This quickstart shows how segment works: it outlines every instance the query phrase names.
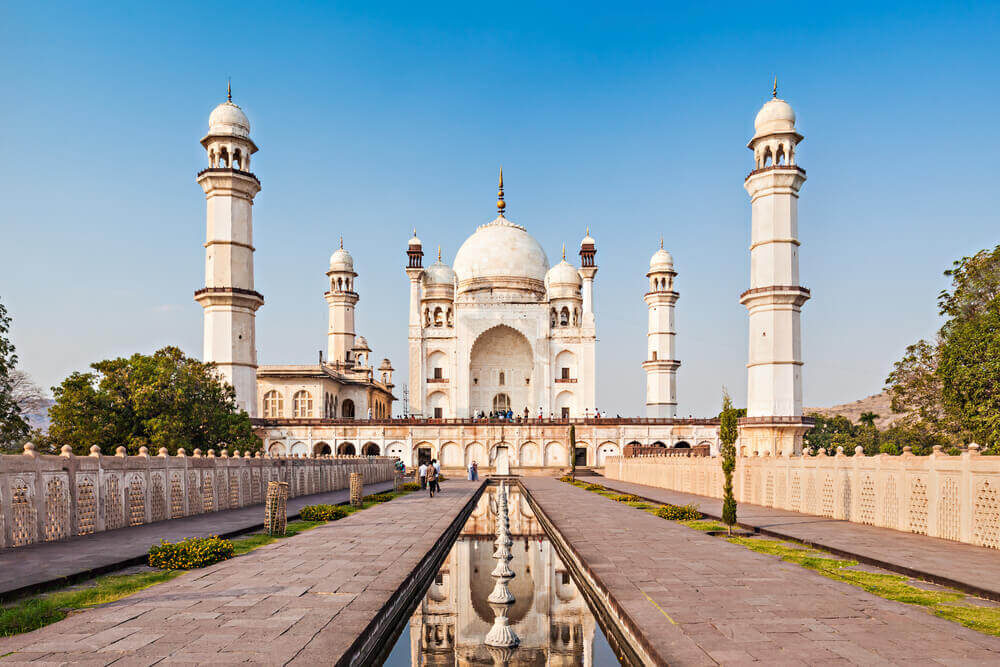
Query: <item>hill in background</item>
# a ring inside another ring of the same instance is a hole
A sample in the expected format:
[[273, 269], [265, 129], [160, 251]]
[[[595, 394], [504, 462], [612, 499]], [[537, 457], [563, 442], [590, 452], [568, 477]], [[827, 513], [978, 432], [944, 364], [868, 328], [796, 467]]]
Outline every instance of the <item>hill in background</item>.
[[863, 412], [872, 412], [879, 415], [875, 422], [877, 428], [882, 429], [887, 428], [905, 417], [905, 413], [893, 413], [891, 407], [891, 398], [888, 392], [883, 392], [849, 403], [824, 408], [807, 407], [803, 408], [803, 415], [817, 414], [827, 417], [833, 417], [839, 415], [846, 417], [857, 424]]

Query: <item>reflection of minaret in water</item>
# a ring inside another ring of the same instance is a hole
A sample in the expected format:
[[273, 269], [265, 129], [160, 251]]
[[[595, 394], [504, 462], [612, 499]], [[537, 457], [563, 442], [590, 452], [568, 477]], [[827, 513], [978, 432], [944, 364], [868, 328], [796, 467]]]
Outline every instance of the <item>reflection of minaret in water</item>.
[[[508, 612], [515, 600], [506, 583], [514, 578], [515, 574], [508, 565], [512, 557], [509, 547], [513, 544], [509, 532], [509, 510], [505, 483], [501, 482], [497, 495], [497, 548], [494, 555], [498, 563], [490, 575], [496, 579], [495, 587], [487, 600], [495, 615], [494, 624], [484, 640], [487, 646], [502, 648], [516, 647], [521, 640], [510, 626]], [[507, 652], [495, 654], [491, 651], [495, 664], [499, 658], [499, 664], [503, 664], [511, 658]]]

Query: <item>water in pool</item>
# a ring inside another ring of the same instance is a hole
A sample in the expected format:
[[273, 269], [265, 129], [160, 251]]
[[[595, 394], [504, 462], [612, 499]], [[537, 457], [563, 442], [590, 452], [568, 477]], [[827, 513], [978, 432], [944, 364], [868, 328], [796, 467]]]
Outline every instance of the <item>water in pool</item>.
[[410, 665], [616, 665], [620, 664], [581, 592], [516, 487], [508, 489], [512, 560], [509, 567], [517, 574], [507, 586], [516, 599], [509, 611], [511, 626], [520, 638], [520, 645], [511, 652], [487, 646], [483, 641], [493, 625], [494, 613], [487, 601], [496, 581], [489, 575], [497, 563], [493, 558], [496, 523], [496, 486], [486, 489], [450, 552], [384, 663], [391, 667]]

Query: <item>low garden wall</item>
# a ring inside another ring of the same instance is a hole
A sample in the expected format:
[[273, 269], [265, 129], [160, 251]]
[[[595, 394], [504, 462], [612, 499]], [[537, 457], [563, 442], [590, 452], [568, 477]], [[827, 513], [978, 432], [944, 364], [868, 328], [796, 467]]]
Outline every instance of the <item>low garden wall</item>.
[[[822, 451], [818, 456], [738, 457], [734, 477], [735, 494], [738, 501], [948, 539], [1000, 549], [1000, 456], [982, 456], [975, 445], [959, 456], [947, 456], [939, 449], [927, 457], [909, 454], [864, 456], [860, 451], [849, 457], [841, 451], [831, 456]], [[672, 457], [656, 456], [629, 458], [618, 456], [607, 459], [603, 473], [608, 478], [717, 498], [722, 498], [723, 474], [719, 457]]]
[[223, 451], [217, 457], [212, 449], [204, 457], [198, 449], [190, 457], [180, 450], [178, 456], [168, 456], [165, 449], [151, 457], [143, 447], [139, 456], [126, 456], [122, 447], [114, 457], [93, 452], [88, 456], [74, 456], [66, 446], [60, 456], [36, 454], [29, 443], [23, 455], [0, 455], [0, 548], [15, 547], [132, 526], [263, 503], [268, 482], [280, 481], [289, 483], [289, 498], [347, 488], [351, 472], [360, 472], [366, 484], [393, 480], [394, 460], [388, 457], [272, 458]]

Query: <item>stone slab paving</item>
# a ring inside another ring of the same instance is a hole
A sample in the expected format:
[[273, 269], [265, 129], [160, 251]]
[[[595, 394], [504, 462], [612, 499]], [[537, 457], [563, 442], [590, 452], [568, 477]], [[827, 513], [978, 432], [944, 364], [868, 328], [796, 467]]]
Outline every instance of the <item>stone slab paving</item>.
[[[211, 535], [229, 536], [264, 527], [264, 505], [260, 504], [233, 510], [227, 510], [87, 535], [56, 542], [42, 543], [0, 551], [0, 596], [28, 587], [43, 586], [70, 577], [106, 571], [132, 562], [145, 556], [151, 546], [163, 539], [174, 542], [188, 537], [203, 537]], [[298, 497], [287, 500], [287, 512], [290, 517], [296, 517], [301, 508], [307, 505], [323, 503], [338, 504], [349, 500], [349, 490], [345, 489], [326, 493]], [[394, 484], [390, 481], [365, 486], [365, 494], [391, 490]]]
[[918, 607], [885, 600], [779, 559], [751, 551], [550, 478], [522, 478], [522, 482], [607, 595], [627, 614], [665, 665], [701, 665], [749, 663], [790, 664], [979, 664], [1000, 662], [1000, 638], [977, 633], [958, 624], [935, 617]]
[[45, 628], [0, 640], [2, 663], [115, 665], [265, 663], [335, 664], [471, 499], [482, 482], [447, 481], [442, 494], [432, 499], [415, 492], [204, 569], [199, 569], [116, 602], [78, 613]]
[[[737, 515], [739, 523], [773, 536], [795, 540], [904, 574], [955, 587], [974, 594], [1000, 601], [1000, 551], [959, 542], [834, 519], [744, 503], [739, 503]], [[603, 478], [595, 478], [595, 482], [612, 489], [641, 496], [650, 500], [677, 505], [695, 504], [704, 515], [714, 518], [721, 517], [722, 500], [703, 496]]]

